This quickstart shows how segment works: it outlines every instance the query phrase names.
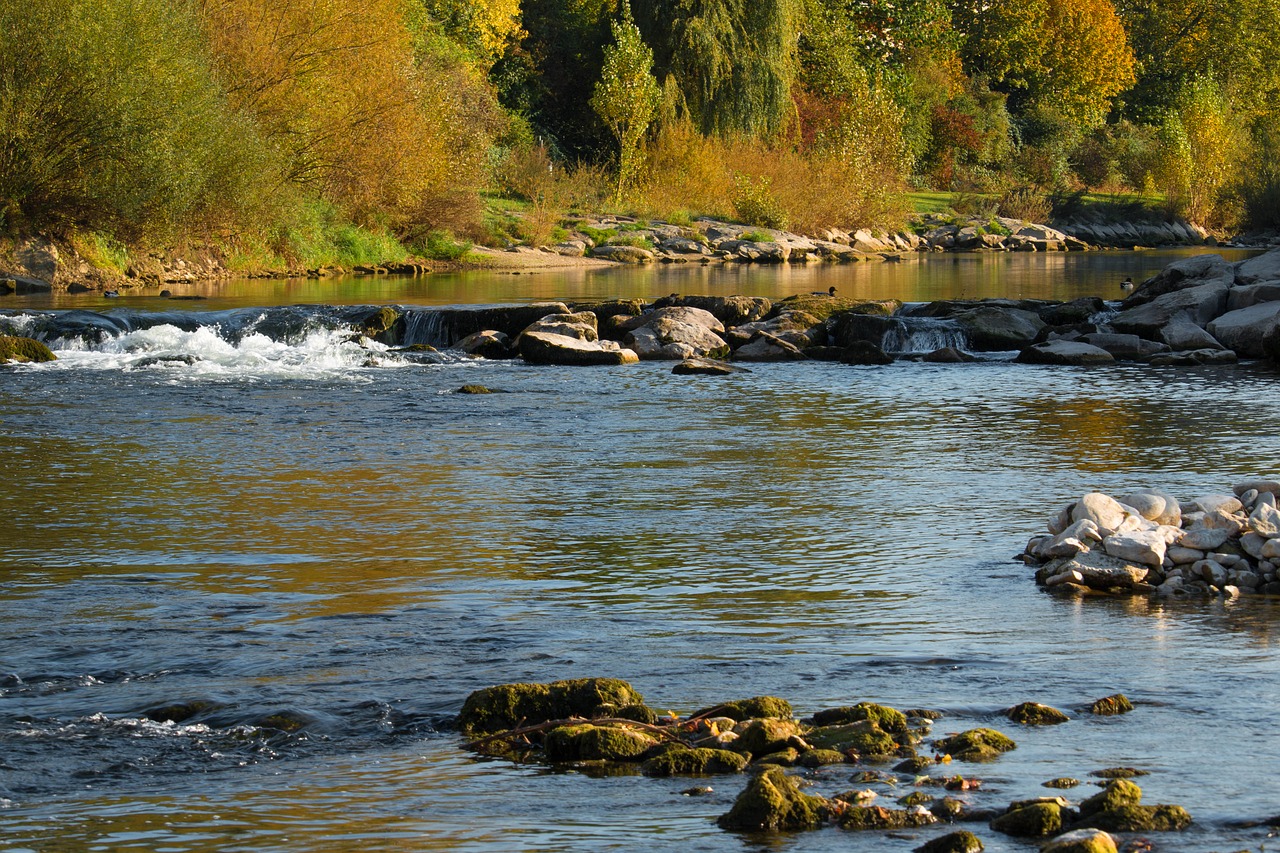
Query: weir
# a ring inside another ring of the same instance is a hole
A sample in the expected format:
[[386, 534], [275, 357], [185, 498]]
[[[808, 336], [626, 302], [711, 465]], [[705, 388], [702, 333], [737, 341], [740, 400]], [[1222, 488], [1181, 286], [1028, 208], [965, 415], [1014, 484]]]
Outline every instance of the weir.
[[965, 333], [953, 319], [897, 316], [892, 319], [896, 322], [885, 332], [880, 347], [887, 353], [897, 355], [932, 352], [945, 347], [964, 349], [968, 348], [968, 340]]

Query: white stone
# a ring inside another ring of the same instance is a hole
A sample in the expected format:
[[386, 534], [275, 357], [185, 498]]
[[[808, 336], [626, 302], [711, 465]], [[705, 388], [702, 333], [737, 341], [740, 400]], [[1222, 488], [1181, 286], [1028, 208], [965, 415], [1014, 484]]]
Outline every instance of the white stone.
[[1205, 558], [1206, 552], [1202, 550], [1183, 547], [1184, 546], [1175, 545], [1168, 548], [1166, 555], [1175, 565], [1188, 565]]
[[1059, 513], [1050, 518], [1047, 530], [1052, 534], [1056, 535], [1066, 529], [1072, 522], [1072, 513], [1073, 505], [1068, 505], [1062, 509]]
[[1149, 566], [1156, 567], [1161, 566], [1167, 547], [1164, 537], [1155, 530], [1136, 530], [1110, 536], [1104, 540], [1104, 550], [1111, 556]]
[[1093, 543], [1102, 542], [1102, 536], [1096, 523], [1089, 519], [1081, 519], [1056, 536], [1041, 545], [1036, 555], [1043, 559], [1051, 559], [1063, 557], [1072, 557], [1081, 552], [1087, 552]]
[[1261, 550], [1260, 558], [1270, 559], [1274, 562], [1280, 558], [1280, 539], [1268, 539], [1263, 546]]
[[1181, 511], [1178, 501], [1170, 495], [1153, 490], [1133, 493], [1120, 498], [1120, 503], [1131, 507], [1145, 518], [1160, 524], [1167, 524], [1178, 525], [1181, 521]]
[[1248, 554], [1255, 559], [1261, 559], [1263, 556], [1263, 548], [1268, 540], [1254, 532], [1251, 531], [1240, 536], [1240, 544], [1242, 549]]
[[1185, 531], [1178, 544], [1185, 548], [1207, 551], [1217, 549], [1227, 542], [1231, 535], [1229, 530], [1221, 528], [1211, 528], [1196, 526]]
[[1042, 853], [1114, 853], [1118, 849], [1116, 841], [1113, 836], [1101, 830], [1089, 828], [1084, 828], [1061, 834], [1044, 844], [1040, 849]]
[[1272, 480], [1252, 480], [1237, 484], [1232, 488], [1235, 494], [1240, 495], [1251, 489], [1261, 492], [1269, 493], [1274, 496], [1280, 493], [1280, 481]]
[[1243, 505], [1239, 499], [1232, 495], [1208, 495], [1195, 499], [1194, 503], [1206, 514], [1210, 514], [1220, 510], [1229, 513], [1234, 513], [1243, 509]]
[[1084, 582], [1084, 577], [1080, 572], [1073, 570], [1068, 570], [1054, 575], [1045, 581], [1045, 587], [1054, 587], [1066, 583], [1072, 583], [1082, 585]]
[[1274, 506], [1260, 503], [1249, 518], [1249, 523], [1252, 530], [1261, 536], [1271, 539], [1280, 537], [1280, 511]]
[[1218, 586], [1225, 582], [1226, 572], [1225, 568], [1215, 561], [1206, 559], [1198, 562], [1192, 566], [1192, 570], [1193, 574], [1198, 576], [1208, 583]]
[[1104, 536], [1108, 535], [1113, 531], [1123, 522], [1126, 515], [1124, 508], [1112, 498], [1099, 492], [1093, 492], [1085, 495], [1075, 506], [1072, 513], [1073, 520], [1089, 519], [1095, 522]]

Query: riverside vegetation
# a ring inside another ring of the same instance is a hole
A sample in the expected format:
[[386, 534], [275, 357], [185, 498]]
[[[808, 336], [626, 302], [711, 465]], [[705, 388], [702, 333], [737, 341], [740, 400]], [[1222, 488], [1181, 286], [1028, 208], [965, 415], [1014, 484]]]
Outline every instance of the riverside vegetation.
[[946, 0], [772, 0], [746, 8], [720, 0], [693, 6], [650, 0], [563, 3], [552, 0], [349, 0], [303, 5], [270, 0], [0, 0], [0, 231], [5, 269], [28, 274], [23, 249], [35, 234], [57, 242], [73, 275], [82, 265], [109, 280], [178, 256], [221, 271], [310, 270], [429, 258], [457, 261], [472, 245], [555, 244], [568, 213], [626, 213], [682, 224], [702, 214], [815, 235], [820, 229], [902, 228], [910, 190], [942, 190], [958, 214], [1092, 224], [1081, 206], [1091, 190], [1113, 220], [1182, 217], [1219, 233], [1280, 223], [1280, 10], [1268, 0], [1223, 2], [1092, 0], [1076, 3]]
[[[799, 720], [786, 700], [769, 695], [725, 702], [684, 715], [655, 711], [627, 682], [609, 678], [586, 678], [548, 683], [501, 684], [473, 692], [464, 703], [457, 722], [473, 753], [521, 762], [536, 762], [598, 776], [692, 777], [701, 781], [683, 792], [687, 797], [712, 795], [709, 779], [747, 775], [738, 796], [716, 822], [725, 830], [747, 833], [814, 830], [831, 825], [847, 831], [911, 831], [931, 838], [916, 849], [928, 853], [959, 853], [982, 850], [982, 843], [970, 830], [949, 831], [954, 823], [984, 824], [994, 831], [1020, 838], [1047, 840], [1043, 850], [1058, 853], [1096, 853], [1118, 850], [1115, 834], [1176, 832], [1191, 826], [1192, 816], [1179, 805], [1143, 805], [1141, 788], [1131, 780], [1147, 771], [1125, 767], [1100, 768], [1091, 772], [1101, 790], [1073, 801], [1064, 795], [1031, 796], [1009, 802], [975, 773], [984, 765], [1016, 759], [1016, 741], [995, 728], [979, 727], [952, 734], [934, 735], [931, 727], [945, 715], [925, 709], [899, 710], [868, 701], [824, 710]], [[1080, 717], [1125, 715], [1136, 709], [1122, 693], [1083, 704], [1069, 713], [1036, 702], [1023, 702], [1000, 712], [1007, 722], [1025, 728], [1069, 724]], [[1063, 791], [1083, 784], [1070, 776], [1046, 780], [1042, 786]]]

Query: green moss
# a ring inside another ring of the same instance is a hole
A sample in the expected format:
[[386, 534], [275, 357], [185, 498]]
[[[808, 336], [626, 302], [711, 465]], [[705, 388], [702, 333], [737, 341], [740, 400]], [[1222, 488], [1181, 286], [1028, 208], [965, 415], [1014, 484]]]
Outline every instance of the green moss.
[[798, 738], [800, 731], [798, 725], [792, 721], [774, 718], [752, 719], [739, 733], [739, 737], [733, 743], [733, 750], [741, 752], [746, 752], [758, 757], [787, 748], [794, 738]]
[[402, 323], [402, 314], [389, 306], [381, 306], [359, 320], [356, 326], [356, 331], [368, 337], [381, 340], [385, 343], [393, 344], [398, 342], [397, 325]]
[[1005, 714], [1011, 721], [1027, 725], [1053, 725], [1068, 722], [1069, 719], [1065, 713], [1049, 706], [1033, 702], [1025, 702], [1006, 710]]
[[1143, 770], [1129, 767], [1116, 767], [1091, 772], [1089, 775], [1097, 778], [1110, 779], [1122, 779], [1135, 778], [1150, 775], [1150, 771]]
[[606, 678], [586, 678], [553, 682], [549, 684], [522, 683], [499, 685], [476, 691], [467, 697], [459, 716], [459, 724], [463, 732], [470, 735], [494, 733], [522, 725], [531, 725], [555, 719], [574, 717], [592, 718], [600, 715], [601, 706], [622, 706], [643, 704], [643, 698], [624, 681]]
[[716, 821], [723, 829], [750, 831], [779, 830], [799, 830], [815, 828], [823, 824], [829, 812], [829, 805], [825, 799], [804, 794], [799, 791], [796, 781], [778, 767], [768, 767], [751, 779], [746, 788], [740, 793], [730, 810]]
[[56, 356], [45, 344], [30, 338], [0, 335], [0, 363], [15, 362], [41, 363], [56, 360]]
[[900, 798], [896, 801], [898, 805], [907, 806], [924, 805], [932, 802], [933, 798], [928, 794], [922, 791], [916, 790]]
[[1192, 818], [1183, 807], [1175, 805], [1160, 805], [1152, 806], [1128, 805], [1095, 814], [1080, 822], [1079, 826], [1086, 826], [1110, 832], [1163, 832], [1184, 830], [1192, 824]]
[[713, 716], [724, 716], [739, 721], [764, 718], [791, 719], [794, 715], [791, 705], [786, 700], [771, 696], [762, 696], [732, 701], [697, 711], [692, 716], [696, 717]]
[[814, 724], [820, 726], [840, 725], [865, 720], [873, 722], [887, 732], [899, 733], [906, 732], [908, 728], [907, 716], [899, 711], [890, 707], [868, 702], [864, 702], [854, 705], [820, 711], [813, 716]]
[[583, 724], [558, 727], [545, 734], [544, 747], [547, 759], [554, 762], [587, 761], [636, 761], [659, 742], [651, 735], [621, 726], [601, 726]]
[[1090, 710], [1094, 715], [1117, 715], [1127, 713], [1134, 709], [1133, 705], [1124, 694], [1117, 693], [1111, 696], [1105, 697], [1092, 703]]
[[1011, 811], [994, 819], [991, 823], [991, 828], [1003, 833], [1019, 837], [1044, 837], [1056, 834], [1061, 831], [1063, 825], [1061, 808], [1057, 803], [1047, 802], [1039, 802]]
[[1077, 787], [1081, 784], [1080, 780], [1069, 777], [1060, 777], [1047, 781], [1041, 786], [1056, 789], [1069, 789]]
[[465, 384], [457, 389], [456, 393], [463, 394], [468, 394], [481, 395], [493, 393], [491, 389], [483, 385], [475, 384]]
[[955, 822], [964, 819], [968, 809], [967, 803], [956, 797], [948, 795], [936, 800], [930, 808], [931, 813], [941, 820], [948, 822]]
[[653, 757], [645, 761], [641, 768], [644, 775], [657, 777], [676, 776], [692, 776], [737, 773], [743, 772], [748, 763], [747, 758], [741, 754], [727, 750], [708, 748], [690, 748], [676, 745], [672, 745]]
[[758, 759], [754, 760], [753, 764], [760, 765], [766, 765], [771, 764], [786, 767], [794, 766], [799, 762], [800, 754], [795, 748], [788, 747], [782, 750], [771, 752]]
[[1142, 792], [1139, 786], [1125, 779], [1114, 779], [1108, 783], [1101, 792], [1083, 801], [1078, 808], [1082, 817], [1087, 817], [1096, 813], [1132, 805], [1137, 805], [1141, 802]]
[[980, 839], [970, 831], [960, 830], [931, 840], [916, 848], [916, 853], [980, 853], [985, 849]]
[[807, 732], [804, 737], [812, 747], [835, 750], [845, 753], [852, 751], [863, 757], [870, 756], [885, 756], [893, 754], [900, 746], [893, 736], [883, 730], [873, 722], [866, 720], [845, 725], [821, 727]]
[[886, 830], [901, 829], [929, 825], [938, 821], [932, 814], [914, 811], [890, 809], [878, 806], [851, 806], [843, 810], [838, 820], [840, 827], [847, 830]]
[[811, 749], [800, 756], [799, 764], [807, 768], [813, 768], [845, 762], [845, 755], [839, 751], [827, 749]]
[[1014, 741], [998, 731], [986, 727], [970, 730], [938, 741], [934, 744], [939, 750], [951, 755], [955, 759], [965, 761], [989, 761], [1008, 751], [1015, 749], [1016, 745]]

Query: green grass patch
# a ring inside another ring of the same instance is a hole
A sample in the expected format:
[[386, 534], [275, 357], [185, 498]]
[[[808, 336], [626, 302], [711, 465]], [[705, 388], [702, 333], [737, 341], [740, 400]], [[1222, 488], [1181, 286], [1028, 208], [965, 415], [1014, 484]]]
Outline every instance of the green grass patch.
[[129, 253], [126, 246], [108, 234], [95, 231], [75, 235], [70, 239], [76, 251], [89, 265], [101, 269], [108, 269], [123, 276], [130, 265]]
[[471, 250], [473, 244], [468, 241], [459, 241], [445, 231], [431, 231], [423, 238], [412, 246], [415, 253], [425, 258], [446, 261], [461, 261]]
[[936, 191], [920, 191], [907, 194], [913, 211], [918, 214], [933, 213], [944, 213], [952, 210], [958, 193]]

